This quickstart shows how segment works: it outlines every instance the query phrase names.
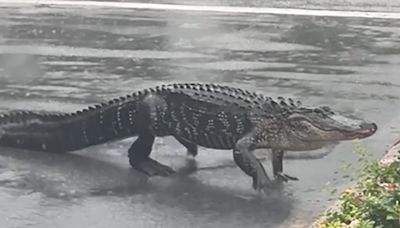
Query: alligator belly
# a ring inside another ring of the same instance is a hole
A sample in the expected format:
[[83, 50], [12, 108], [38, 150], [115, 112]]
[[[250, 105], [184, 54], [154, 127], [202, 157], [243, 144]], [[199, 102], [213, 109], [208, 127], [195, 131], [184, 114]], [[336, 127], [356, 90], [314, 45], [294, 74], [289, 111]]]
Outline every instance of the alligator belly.
[[220, 134], [208, 133], [203, 133], [197, 134], [193, 141], [200, 146], [216, 149], [233, 149], [236, 141], [233, 137], [226, 134]]
[[236, 142], [236, 138], [231, 133], [224, 131], [206, 131], [187, 126], [183, 126], [178, 124], [173, 131], [173, 136], [184, 139], [200, 146], [209, 148], [218, 149], [233, 149]]

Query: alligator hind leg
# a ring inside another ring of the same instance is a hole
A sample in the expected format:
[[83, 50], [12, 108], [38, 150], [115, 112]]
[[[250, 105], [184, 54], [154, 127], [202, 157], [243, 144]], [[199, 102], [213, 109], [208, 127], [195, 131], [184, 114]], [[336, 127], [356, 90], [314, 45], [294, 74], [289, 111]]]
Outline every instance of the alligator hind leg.
[[138, 107], [137, 116], [135, 121], [136, 123], [136, 129], [138, 136], [136, 140], [132, 145], [129, 150], [129, 161], [131, 166], [135, 169], [149, 176], [167, 176], [176, 172], [173, 169], [154, 160], [149, 157], [155, 138], [153, 131], [154, 120], [157, 113], [156, 106], [161, 104], [162, 101], [163, 100], [156, 96], [152, 96], [144, 99], [144, 101]]
[[149, 176], [168, 176], [176, 172], [173, 169], [154, 160], [149, 157], [155, 137], [149, 134], [141, 134], [138, 138], [132, 145], [129, 150], [129, 160], [130, 164], [134, 169], [143, 173]]
[[187, 150], [187, 154], [193, 156], [191, 157], [196, 157], [198, 153], [198, 146], [195, 144], [185, 139], [175, 136], [176, 140], [182, 144]]
[[261, 163], [252, 153], [254, 149], [254, 139], [250, 137], [246, 137], [239, 140], [236, 144], [233, 154], [234, 160], [241, 170], [249, 176], [253, 178], [253, 188], [257, 191], [266, 191], [268, 187], [272, 186], [272, 182], [268, 176], [264, 168]]
[[279, 180], [287, 182], [287, 181], [292, 180], [298, 180], [298, 178], [296, 177], [290, 176], [286, 174], [283, 173], [283, 161], [284, 151], [279, 149], [272, 149], [272, 164], [274, 177]]

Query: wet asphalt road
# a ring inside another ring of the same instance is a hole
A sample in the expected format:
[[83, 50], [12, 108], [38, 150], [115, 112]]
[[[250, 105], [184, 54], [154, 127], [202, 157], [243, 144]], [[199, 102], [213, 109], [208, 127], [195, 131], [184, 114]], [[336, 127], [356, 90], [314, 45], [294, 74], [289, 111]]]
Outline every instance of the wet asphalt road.
[[[32, 8], [5, 8], [0, 8], [0, 49], [2, 69], [0, 73], [0, 110], [21, 109], [71, 111], [143, 88], [166, 82], [191, 81], [222, 83], [264, 93], [274, 97], [281, 96], [298, 98], [306, 104], [321, 104], [333, 106], [336, 110], [361, 116], [377, 122], [380, 128], [375, 136], [362, 142], [378, 158], [399, 133], [400, 93], [400, 80], [398, 76], [400, 60], [400, 22], [385, 20], [284, 16], [179, 12], [96, 9], [91, 10]], [[325, 158], [317, 160], [285, 160], [285, 172], [299, 177], [300, 181], [288, 183], [281, 193], [261, 199], [252, 191], [250, 179], [233, 165], [231, 152], [201, 149], [195, 163], [187, 159], [183, 147], [170, 138], [156, 140], [152, 157], [181, 171], [174, 177], [147, 179], [130, 169], [126, 155], [131, 139], [63, 155], [0, 148], [0, 221], [3, 227], [217, 227], [303, 227], [317, 217], [330, 202], [332, 188], [343, 189], [349, 182], [339, 167], [348, 162], [356, 164], [357, 156], [352, 152], [354, 143], [346, 142], [339, 145]], [[266, 160], [265, 165], [269, 169], [270, 162]]]

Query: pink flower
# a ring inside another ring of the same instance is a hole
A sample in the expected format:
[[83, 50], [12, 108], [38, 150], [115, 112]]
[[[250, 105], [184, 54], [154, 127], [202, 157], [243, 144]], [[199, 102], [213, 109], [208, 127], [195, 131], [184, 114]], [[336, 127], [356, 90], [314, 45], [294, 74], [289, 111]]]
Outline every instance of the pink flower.
[[392, 192], [396, 192], [398, 189], [398, 187], [396, 183], [393, 183], [388, 185], [388, 190]]
[[389, 166], [394, 161], [393, 158], [386, 158], [381, 160], [381, 164], [385, 166]]
[[364, 200], [363, 199], [363, 198], [361, 194], [358, 194], [355, 198], [357, 203], [361, 204], [361, 202], [362, 204]]

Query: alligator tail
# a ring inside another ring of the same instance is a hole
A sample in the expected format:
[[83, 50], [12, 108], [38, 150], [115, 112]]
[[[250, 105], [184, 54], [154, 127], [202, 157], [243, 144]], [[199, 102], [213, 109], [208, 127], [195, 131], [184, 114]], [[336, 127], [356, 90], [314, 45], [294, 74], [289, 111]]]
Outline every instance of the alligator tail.
[[0, 146], [42, 151], [57, 152], [65, 152], [77, 150], [87, 147], [125, 138], [131, 137], [136, 135], [136, 112], [138, 103], [142, 96], [140, 92], [135, 94], [112, 100], [108, 102], [93, 106], [83, 110], [72, 113], [44, 113], [28, 111], [21, 111], [0, 115]]

